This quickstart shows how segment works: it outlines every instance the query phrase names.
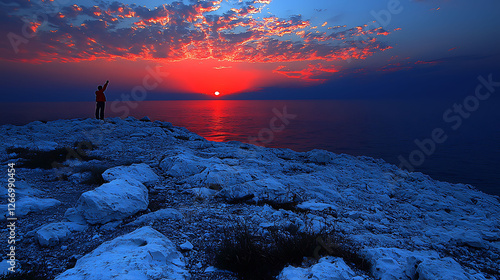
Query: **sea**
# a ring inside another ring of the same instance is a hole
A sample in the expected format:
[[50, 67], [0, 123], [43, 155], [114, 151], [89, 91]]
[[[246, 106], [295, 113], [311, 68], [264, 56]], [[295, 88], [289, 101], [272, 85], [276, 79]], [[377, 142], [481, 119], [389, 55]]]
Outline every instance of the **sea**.
[[[288, 148], [297, 151], [320, 149], [357, 156], [366, 156], [382, 159], [389, 163], [426, 174], [438, 180], [472, 185], [482, 191], [494, 195], [500, 195], [500, 101], [496, 100], [486, 100], [479, 104], [464, 104], [462, 98], [443, 100], [428, 99], [408, 100], [213, 100], [118, 102], [107, 102], [106, 117], [132, 117], [141, 118], [147, 115], [150, 119], [170, 122], [174, 125], [185, 127], [209, 140], [222, 142], [229, 141], [240, 141], [268, 147]], [[0, 124], [11, 124], [22, 125], [36, 120], [47, 121], [59, 119], [86, 118], [94, 116], [95, 102], [38, 102], [34, 103], [0, 103]]]

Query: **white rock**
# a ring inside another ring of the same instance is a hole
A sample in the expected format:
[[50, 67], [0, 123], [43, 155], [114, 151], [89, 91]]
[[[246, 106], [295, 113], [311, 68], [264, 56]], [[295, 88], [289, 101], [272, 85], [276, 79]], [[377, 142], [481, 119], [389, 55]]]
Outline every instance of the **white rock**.
[[[401, 170], [382, 161], [369, 158], [335, 154], [318, 150], [305, 153], [278, 150], [239, 143], [223, 143], [204, 141], [189, 141], [198, 137], [185, 129], [158, 122], [141, 122], [129, 117], [128, 121], [114, 120], [110, 123], [100, 123], [93, 120], [62, 120], [45, 124], [38, 122], [25, 126], [1, 126], [13, 143], [23, 146], [31, 145], [34, 139], [66, 139], [66, 143], [81, 140], [81, 132], [97, 129], [99, 139], [103, 136], [104, 142], [96, 143], [101, 154], [112, 153], [113, 142], [120, 141], [127, 157], [142, 157], [145, 162], [156, 162], [159, 150], [166, 151], [167, 158], [161, 161], [161, 168], [164, 173], [175, 178], [169, 178], [169, 190], [173, 181], [174, 185], [200, 189], [200, 196], [211, 186], [220, 186], [226, 199], [239, 198], [246, 195], [255, 196], [255, 200], [270, 200], [274, 202], [290, 201], [295, 194], [311, 200], [338, 207], [338, 219], [334, 222], [344, 233], [351, 234], [355, 245], [368, 247], [388, 247], [409, 248], [416, 245], [421, 248], [436, 248], [436, 250], [458, 245], [465, 250], [475, 251], [471, 247], [497, 251], [500, 247], [498, 225], [500, 218], [500, 203], [497, 198], [480, 192], [469, 186], [436, 181], [425, 175]], [[420, 263], [432, 258], [419, 256], [416, 252], [398, 253], [373, 258], [374, 263], [392, 274], [391, 267], [407, 274], [426, 267], [425, 265], [410, 269], [409, 260], [414, 258]], [[291, 219], [301, 229], [309, 219], [301, 222], [289, 211], [276, 211], [279, 215], [259, 212], [255, 224], [274, 221], [278, 226]], [[476, 263], [497, 269], [496, 259], [486, 254], [479, 254]], [[85, 222], [86, 220], [77, 209], [67, 210], [66, 217], [72, 221]], [[479, 266], [471, 260], [466, 271], [475, 275], [470, 279], [482, 279], [473, 271]], [[327, 210], [326, 205], [303, 203], [301, 207]], [[146, 134], [148, 138], [132, 138], [128, 136], [137, 132]], [[7, 141], [0, 141], [0, 152], [8, 146]], [[317, 218], [312, 218], [315, 227], [323, 222]], [[244, 178], [241, 174], [251, 177], [250, 181], [238, 179]], [[38, 196], [36, 193], [18, 197]], [[173, 140], [174, 135], [183, 141]], [[261, 208], [250, 207], [248, 211]], [[334, 224], [327, 220], [326, 225]], [[48, 147], [57, 147], [52, 143]], [[167, 133], [170, 140], [165, 139]]]
[[[17, 195], [21, 195], [23, 197], [29, 196], [34, 197], [38, 196], [43, 194], [44, 192], [38, 189], [34, 188], [28, 183], [25, 181], [19, 180], [21, 181], [16, 181], [15, 186]], [[5, 196], [7, 196], [7, 192], [5, 192]]]
[[329, 280], [351, 280], [356, 275], [349, 266], [345, 263], [343, 259], [339, 258], [329, 257], [325, 257], [320, 259], [318, 263], [308, 268], [298, 268], [291, 266], [285, 267], [282, 271], [278, 277], [278, 280], [304, 280], [308, 279]]
[[118, 179], [108, 183], [104, 184], [96, 189], [83, 193], [77, 202], [76, 209], [67, 211], [65, 217], [72, 221], [78, 221], [77, 215], [75, 215], [75, 212], [83, 217], [85, 221], [91, 224], [104, 224], [111, 221], [121, 220], [140, 211], [146, 210], [149, 203], [148, 198], [148, 189], [141, 183], [131, 179]]
[[354, 220], [361, 218], [363, 215], [363, 213], [358, 211], [351, 211], [347, 213], [347, 217], [348, 217]]
[[456, 231], [451, 234], [453, 239], [460, 245], [467, 245], [476, 248], [488, 249], [488, 245], [486, 241], [482, 239], [482, 235], [478, 232], [469, 230], [467, 231], [462, 230], [460, 231]]
[[186, 242], [180, 245], [179, 247], [183, 250], [184, 250], [188, 251], [193, 249], [195, 247], [188, 241], [186, 241]]
[[327, 209], [330, 209], [335, 210], [338, 208], [335, 206], [330, 204], [324, 203], [320, 203], [313, 200], [309, 201], [307, 201], [297, 205], [297, 208], [304, 210], [323, 211]]
[[207, 199], [212, 197], [215, 195], [217, 191], [212, 189], [204, 188], [206, 187], [202, 187], [200, 188], [193, 188], [185, 190], [186, 193], [189, 193], [194, 195], [195, 197], [200, 198]]
[[456, 280], [467, 280], [471, 279], [457, 262], [451, 258], [444, 258], [442, 259], [426, 259], [418, 265], [417, 272], [419, 276], [419, 280], [447, 280], [451, 279]]
[[122, 224], [122, 221], [113, 221], [108, 223], [107, 223], [99, 228], [102, 231], [111, 231], [115, 229], [121, 224]]
[[58, 143], [51, 141], [45, 141], [42, 140], [34, 142], [32, 148], [42, 151], [50, 151], [54, 150], [58, 147]]
[[213, 189], [219, 189], [226, 186], [231, 186], [236, 184], [248, 182], [253, 180], [253, 177], [249, 174], [248, 170], [223, 164], [218, 164], [219, 159], [215, 159], [211, 162], [207, 162], [206, 164], [208, 167], [201, 172], [187, 179], [186, 182], [196, 187], [209, 187]]
[[204, 271], [205, 273], [209, 273], [218, 272], [219, 270], [218, 268], [211, 266], [207, 267]]
[[129, 116], [123, 120], [126, 120], [124, 121], [130, 122], [134, 122], [138, 121], [135, 117], [131, 116]]
[[415, 266], [412, 267], [408, 261], [409, 258], [420, 261], [428, 257], [440, 257], [436, 252], [420, 253], [422, 252], [413, 252], [406, 250], [395, 248], [374, 248], [372, 249], [366, 249], [361, 251], [361, 253], [364, 257], [371, 265], [371, 271], [375, 279], [386, 280], [395, 280], [411, 278], [415, 275]]
[[[54, 150], [58, 148], [58, 143], [52, 141], [38, 140], [33, 142], [27, 139], [25, 139], [29, 141], [16, 141], [16, 143], [9, 145], [8, 146], [8, 147], [17, 148], [22, 148], [30, 150], [46, 151], [50, 151]], [[34, 134], [33, 137], [37, 137]], [[43, 137], [42, 134], [41, 137]]]
[[287, 203], [295, 201], [295, 195], [292, 190], [287, 188], [277, 180], [273, 178], [268, 178], [259, 180], [247, 182], [243, 184], [239, 184], [232, 186], [225, 187], [217, 194], [229, 201], [233, 201], [252, 195], [255, 197], [255, 200], [263, 200], [276, 203]]
[[80, 224], [86, 224], [87, 222], [80, 211], [75, 208], [68, 208], [65, 213], [64, 216], [64, 218], [65, 220]]
[[309, 161], [319, 164], [326, 164], [331, 162], [333, 157], [331, 153], [327, 151], [323, 150], [313, 149], [315, 150], [310, 151], [307, 153]]
[[112, 142], [106, 146], [105, 145], [105, 149], [109, 151], [116, 152], [123, 151], [124, 149], [124, 145], [121, 141], [117, 140]]
[[133, 232], [103, 243], [93, 251], [78, 260], [74, 268], [68, 270], [55, 278], [57, 280], [111, 279], [130, 280], [144, 280], [163, 279], [174, 280], [189, 279], [189, 274], [186, 269], [182, 254], [176, 250], [175, 246], [167, 237], [150, 227], [143, 227]]
[[311, 279], [311, 277], [309, 277], [311, 274], [309, 270], [309, 269], [302, 268], [290, 266], [288, 266], [283, 269], [278, 277], [278, 280], [302, 280]]
[[174, 209], [168, 208], [166, 209], [161, 209], [157, 211], [143, 215], [139, 217], [135, 220], [129, 223], [129, 225], [140, 225], [152, 222], [156, 220], [165, 219], [179, 220], [183, 219], [183, 216], [178, 210]]
[[36, 237], [40, 245], [45, 247], [49, 247], [54, 246], [58, 244], [63, 241], [67, 240], [70, 236], [72, 232], [81, 231], [85, 230], [88, 226], [70, 222], [61, 222], [57, 223], [53, 223], [43, 226], [36, 231]]
[[160, 164], [160, 168], [166, 172], [166, 174], [175, 177], [185, 177], [194, 175], [199, 173], [207, 167], [202, 163], [202, 159], [191, 154], [187, 153], [181, 153], [181, 154], [163, 159]]
[[[15, 203], [16, 208], [15, 209], [15, 217], [22, 217], [26, 215], [31, 212], [37, 212], [45, 210], [54, 207], [58, 206], [62, 203], [56, 199], [44, 198], [40, 198], [28, 196], [22, 197]], [[8, 209], [8, 204], [0, 205], [0, 209], [4, 210], [2, 214], [4, 218], [9, 216]]]
[[130, 178], [138, 181], [142, 183], [153, 183], [159, 180], [161, 178], [155, 174], [151, 167], [143, 163], [138, 164], [133, 164], [130, 166], [120, 166], [108, 169], [102, 175], [103, 179], [109, 182], [116, 179], [125, 179]]
[[377, 279], [384, 280], [413, 279], [418, 275], [418, 280], [446, 280], [451, 279], [462, 280], [471, 279], [472, 276], [465, 272], [461, 266], [456, 261], [451, 258], [441, 258], [437, 252], [433, 251], [410, 251], [402, 249], [390, 248], [376, 248], [374, 249], [366, 249], [361, 252], [372, 266], [372, 274]]
[[0, 264], [0, 275], [5, 275], [9, 273], [10, 273], [8, 269], [11, 267], [11, 266], [8, 261], [10, 260], [6, 259], [1, 259]]
[[143, 138], [147, 136], [147, 134], [139, 132], [138, 133], [134, 133], [130, 135], [130, 137], [141, 138]]
[[264, 223], [260, 223], [259, 226], [259, 227], [264, 228], [268, 228], [276, 226], [276, 224], [272, 222], [262, 222]]

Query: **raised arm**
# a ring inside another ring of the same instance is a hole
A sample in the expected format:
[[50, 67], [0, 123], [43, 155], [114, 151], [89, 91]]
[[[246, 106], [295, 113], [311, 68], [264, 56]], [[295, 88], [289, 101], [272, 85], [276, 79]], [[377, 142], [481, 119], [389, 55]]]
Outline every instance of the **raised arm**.
[[106, 82], [103, 87], [102, 91], [104, 92], [106, 89], [108, 85], [109, 81], [110, 80], [106, 81]]

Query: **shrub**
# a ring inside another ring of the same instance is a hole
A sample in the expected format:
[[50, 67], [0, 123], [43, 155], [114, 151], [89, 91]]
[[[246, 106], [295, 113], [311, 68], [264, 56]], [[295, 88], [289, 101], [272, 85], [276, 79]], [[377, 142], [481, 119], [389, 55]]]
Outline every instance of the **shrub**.
[[174, 137], [177, 139], [186, 141], [190, 139], [188, 136], [180, 135], [175, 135]]
[[20, 167], [31, 168], [51, 169], [69, 159], [79, 159], [85, 161], [98, 158], [94, 157], [87, 156], [86, 150], [96, 148], [89, 142], [76, 142], [74, 148], [68, 147], [59, 148], [49, 151], [43, 151], [17, 147], [19, 148], [9, 148], [5, 151], [9, 153], [16, 153], [16, 158], [21, 159]]
[[81, 168], [80, 172], [90, 172], [90, 177], [82, 182], [83, 184], [92, 185], [101, 185], [105, 183], [105, 181], [102, 176], [102, 174], [109, 168], [107, 167], [102, 165], [98, 165], [96, 166], [90, 166]]
[[81, 141], [76, 141], [73, 145], [74, 148], [80, 153], [82, 153], [82, 151], [90, 150], [94, 150], [97, 149], [97, 146], [92, 143], [91, 141], [83, 140]]
[[268, 228], [270, 234], [264, 237], [252, 234], [250, 229], [246, 225], [238, 224], [237, 226], [226, 228], [224, 232], [223, 240], [209, 254], [213, 256], [214, 266], [237, 273], [241, 279], [249, 280], [258, 279], [274, 279], [286, 265], [290, 265], [299, 266], [304, 260], [304, 258], [317, 258], [328, 255], [342, 257], [346, 262], [366, 271], [369, 269], [358, 254], [358, 250], [351, 247], [349, 242], [337, 235], [323, 233], [301, 232], [296, 226]]

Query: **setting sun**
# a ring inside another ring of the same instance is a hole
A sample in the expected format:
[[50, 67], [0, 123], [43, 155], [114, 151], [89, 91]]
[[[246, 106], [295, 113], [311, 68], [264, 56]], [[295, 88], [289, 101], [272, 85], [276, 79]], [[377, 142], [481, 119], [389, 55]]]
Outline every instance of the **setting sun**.
[[218, 92], [217, 90], [214, 94], [217, 96], [221, 95], [220, 94], [219, 90]]

